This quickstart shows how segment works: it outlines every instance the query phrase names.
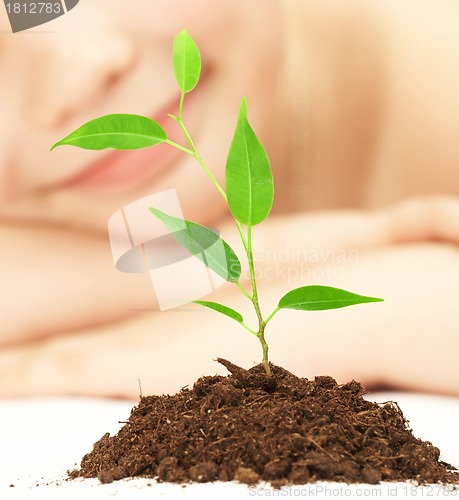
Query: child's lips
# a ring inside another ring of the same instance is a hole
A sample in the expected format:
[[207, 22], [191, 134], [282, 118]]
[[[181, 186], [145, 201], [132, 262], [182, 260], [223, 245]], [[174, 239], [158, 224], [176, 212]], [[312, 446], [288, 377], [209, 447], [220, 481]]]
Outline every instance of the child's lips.
[[[174, 158], [182, 153], [167, 144], [159, 144], [152, 147], [129, 151], [112, 150], [98, 159], [83, 171], [64, 182], [63, 186], [71, 188], [93, 188], [99, 190], [127, 189], [141, 183], [171, 163]], [[179, 100], [178, 99], [164, 109], [153, 118], [164, 128], [169, 139], [177, 142], [178, 127], [174, 120], [166, 115], [170, 112], [177, 112]]]
[[63, 186], [73, 188], [128, 188], [138, 184], [145, 180], [164, 166], [168, 164], [180, 152], [165, 144], [156, 145], [156, 146], [133, 151], [115, 151], [105, 156], [93, 164], [86, 170], [75, 177], [65, 182]]

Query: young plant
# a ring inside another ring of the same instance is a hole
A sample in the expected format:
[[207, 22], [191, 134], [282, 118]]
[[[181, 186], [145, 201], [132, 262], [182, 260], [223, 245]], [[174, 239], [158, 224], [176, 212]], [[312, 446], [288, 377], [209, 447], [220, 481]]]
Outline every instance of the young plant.
[[272, 207], [274, 195], [273, 177], [266, 151], [248, 122], [246, 100], [242, 99], [236, 129], [227, 158], [226, 169], [226, 190], [221, 186], [200, 155], [183, 121], [182, 114], [185, 97], [198, 83], [201, 69], [201, 58], [199, 48], [186, 30], [182, 30], [175, 38], [173, 49], [173, 65], [176, 79], [182, 92], [177, 115], [169, 115], [180, 126], [187, 142], [187, 147], [170, 141], [161, 125], [146, 117], [129, 114], [112, 114], [91, 120], [54, 145], [51, 150], [60, 145], [70, 145], [93, 150], [108, 149], [129, 150], [153, 146], [160, 143], [165, 143], [195, 158], [226, 202], [233, 217], [246, 254], [251, 280], [251, 290], [247, 291], [240, 282], [241, 264], [236, 254], [227, 243], [212, 230], [197, 223], [171, 216], [151, 206], [150, 210], [168, 229], [179, 243], [204, 263], [209, 268], [229, 282], [234, 283], [253, 305], [258, 321], [257, 328], [251, 328], [245, 323], [241, 314], [230, 307], [215, 302], [196, 300], [192, 302], [214, 310], [236, 321], [259, 339], [263, 351], [262, 364], [266, 372], [270, 376], [270, 368], [268, 360], [268, 345], [265, 339], [265, 327], [281, 309], [292, 309], [312, 311], [334, 309], [357, 304], [382, 301], [382, 299], [359, 295], [340, 289], [327, 286], [311, 285], [294, 289], [283, 296], [274, 310], [266, 316], [261, 311], [256, 280], [252, 241], [252, 228], [266, 219]]

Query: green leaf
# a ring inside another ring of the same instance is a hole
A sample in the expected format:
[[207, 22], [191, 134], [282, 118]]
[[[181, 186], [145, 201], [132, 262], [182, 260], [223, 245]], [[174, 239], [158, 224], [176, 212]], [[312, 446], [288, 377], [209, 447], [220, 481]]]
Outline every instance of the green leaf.
[[306, 286], [295, 289], [289, 292], [280, 299], [278, 307], [286, 309], [309, 310], [324, 310], [340, 308], [363, 303], [374, 302], [382, 302], [383, 299], [358, 295], [341, 289], [325, 286], [313, 285], [311, 286]]
[[176, 240], [193, 255], [200, 259], [205, 265], [227, 281], [232, 282], [237, 282], [241, 273], [241, 265], [237, 256], [228, 244], [213, 231], [205, 226], [179, 218], [171, 216], [153, 207], [149, 207], [150, 211], [160, 220], [164, 223]]
[[97, 118], [86, 123], [64, 138], [52, 146], [51, 151], [58, 146], [63, 145], [70, 145], [91, 150], [99, 150], [109, 148], [121, 150], [132, 150], [152, 146], [167, 140], [167, 135], [163, 128], [156, 122], [146, 117], [132, 114], [111, 114]]
[[274, 195], [274, 189], [273, 178], [267, 153], [248, 122], [246, 112], [246, 100], [242, 99], [238, 122], [228, 155], [226, 167], [226, 191], [229, 207], [236, 220], [245, 225], [255, 225], [263, 221], [269, 213], [272, 207]]
[[176, 79], [180, 88], [183, 93], [186, 93], [190, 91], [195, 87], [199, 80], [201, 69], [201, 57], [199, 49], [197, 45], [186, 29], [184, 29], [175, 36], [173, 47], [173, 63]]
[[192, 302], [209, 308], [219, 312], [235, 320], [240, 323], [242, 323], [243, 319], [242, 315], [233, 309], [215, 302], [203, 301], [196, 300]]

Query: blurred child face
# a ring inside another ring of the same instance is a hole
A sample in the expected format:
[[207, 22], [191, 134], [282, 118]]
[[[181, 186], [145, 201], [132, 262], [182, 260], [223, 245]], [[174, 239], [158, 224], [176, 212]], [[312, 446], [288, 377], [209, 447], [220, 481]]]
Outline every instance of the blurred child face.
[[[108, 217], [124, 204], [152, 193], [173, 187], [177, 189], [184, 213], [189, 218], [209, 222], [223, 213], [224, 205], [214, 187], [192, 158], [165, 145], [132, 152], [116, 152], [112, 150], [97, 152], [64, 147], [48, 152], [52, 145], [88, 120], [109, 113], [138, 113], [159, 121], [172, 139], [183, 142], [174, 121], [166, 116], [177, 111], [180, 94], [174, 78], [171, 59], [173, 37], [185, 26], [197, 42], [202, 52], [203, 70], [200, 84], [185, 99], [184, 119], [201, 155], [223, 184], [226, 154], [234, 130], [241, 98], [247, 96], [249, 119], [270, 153], [276, 153], [276, 138], [280, 136], [279, 93], [282, 56], [280, 11], [277, 0], [250, 1], [242, 0], [138, 0], [132, 3], [121, 0], [92, 0], [80, 4], [61, 18], [23, 33], [0, 35], [0, 218], [57, 223], [105, 231]], [[8, 26], [4, 9], [0, 9], [2, 31]]]

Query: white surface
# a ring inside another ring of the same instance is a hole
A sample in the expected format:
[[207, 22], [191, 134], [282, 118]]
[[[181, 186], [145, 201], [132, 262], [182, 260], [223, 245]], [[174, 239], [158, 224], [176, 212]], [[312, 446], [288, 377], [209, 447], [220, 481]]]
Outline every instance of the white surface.
[[[443, 497], [459, 497], [459, 492], [436, 486], [419, 487], [408, 484], [385, 483], [380, 485], [348, 485], [340, 483], [323, 483], [285, 488], [281, 491], [274, 491], [265, 484], [250, 488], [236, 483], [216, 483], [181, 485], [158, 484], [151, 480], [141, 479], [124, 480], [104, 485], [95, 480], [65, 481], [66, 470], [73, 468], [105, 432], [116, 433], [121, 426], [118, 422], [127, 419], [134, 402], [78, 398], [38, 398], [34, 399], [0, 400], [0, 499], [42, 498], [47, 499], [104, 499], [185, 498], [207, 499], [284, 498], [376, 497], [380, 498]], [[381, 402], [391, 399], [398, 402], [405, 415], [410, 421], [416, 437], [430, 441], [442, 451], [442, 459], [454, 465], [459, 466], [459, 398], [403, 393], [380, 393], [368, 396], [370, 400]]]

